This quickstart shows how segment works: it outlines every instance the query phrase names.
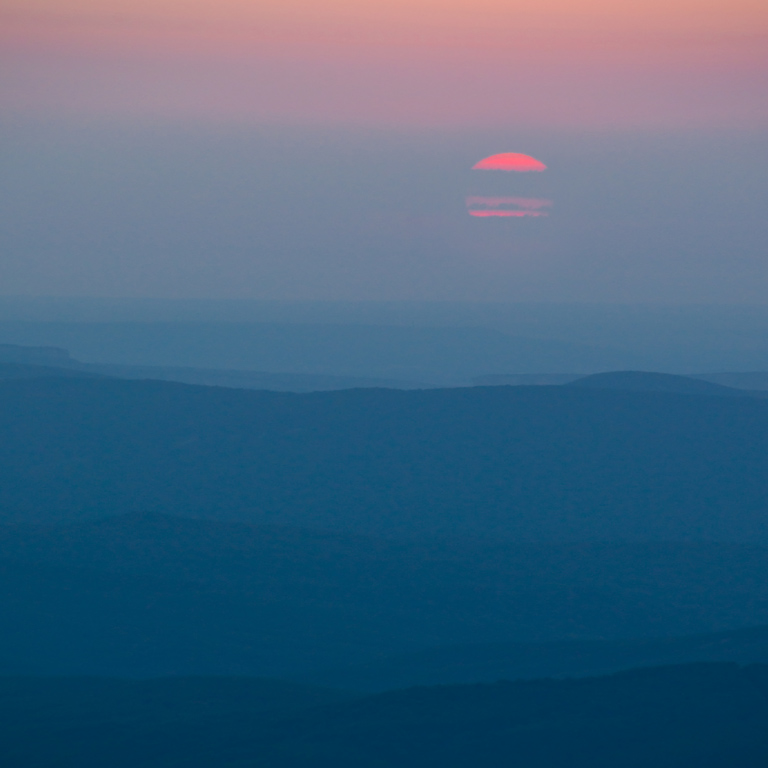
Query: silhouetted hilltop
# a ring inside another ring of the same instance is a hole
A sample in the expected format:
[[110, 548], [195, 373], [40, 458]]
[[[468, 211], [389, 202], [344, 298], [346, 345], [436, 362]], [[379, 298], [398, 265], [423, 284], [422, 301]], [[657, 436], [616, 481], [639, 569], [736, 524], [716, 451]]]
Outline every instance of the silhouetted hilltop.
[[768, 372], [762, 371], [755, 371], [753, 372], [725, 372], [694, 375], [693, 378], [697, 378], [730, 387], [754, 391], [763, 391], [768, 390]]
[[[259, 681], [181, 679], [139, 682], [8, 678], [0, 680], [0, 761], [8, 768], [73, 768], [198, 767], [239, 768], [250, 764], [273, 768], [412, 768], [492, 768], [505, 765], [524, 765], [528, 768], [701, 768], [757, 768], [768, 763], [768, 666], [690, 665], [637, 670], [612, 676], [562, 681], [544, 680], [477, 685], [418, 688], [358, 698], [328, 692], [293, 689]], [[267, 709], [271, 692], [275, 708]]]
[[571, 540], [590, 538], [768, 540], [768, 402], [756, 398], [691, 397], [659, 392], [629, 392], [568, 386], [500, 387], [404, 391], [373, 389], [303, 394], [220, 389], [151, 381], [37, 379], [0, 382], [0, 510], [5, 521], [73, 519], [143, 510], [325, 528], [329, 530], [415, 537], [457, 536]]
[[663, 392], [698, 395], [708, 395], [732, 397], [745, 397], [745, 391], [692, 377], [653, 372], [633, 371], [616, 371], [594, 374], [567, 382], [565, 386], [584, 388], [633, 391]]

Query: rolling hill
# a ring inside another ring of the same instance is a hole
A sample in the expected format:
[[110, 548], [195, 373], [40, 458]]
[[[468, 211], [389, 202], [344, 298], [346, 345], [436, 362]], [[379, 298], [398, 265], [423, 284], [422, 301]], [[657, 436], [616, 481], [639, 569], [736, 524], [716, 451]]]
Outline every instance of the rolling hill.
[[750, 396], [748, 391], [692, 377], [653, 372], [637, 371], [615, 371], [594, 374], [567, 382], [564, 386], [597, 389], [648, 392], [667, 392], [680, 394], [737, 397]]
[[160, 382], [50, 378], [0, 382], [0, 508], [3, 521], [63, 521], [124, 513], [150, 511], [408, 538], [467, 537], [524, 541], [606, 539], [768, 541], [768, 402], [757, 398], [618, 391], [567, 386], [497, 387], [403, 391], [371, 389], [306, 394], [248, 391]]
[[401, 683], [476, 681], [517, 676], [596, 673], [640, 664], [703, 660], [763, 661], [766, 645], [758, 628], [718, 638], [662, 639], [768, 624], [768, 548], [708, 543], [586, 543], [566, 545], [472, 544], [402, 541], [287, 528], [132, 514], [69, 525], [0, 527], [0, 674], [229, 675], [286, 676], [355, 688], [380, 688], [382, 678]]
[[80, 768], [144, 766], [155, 768], [218, 766], [230, 768], [259, 765], [268, 768], [388, 768], [526, 765], [530, 768], [648, 768], [758, 768], [768, 761], [768, 672], [767, 666], [693, 665], [638, 670], [612, 676], [569, 681], [550, 680], [412, 689], [356, 698], [313, 689], [299, 689], [263, 681], [173, 679], [130, 683], [108, 680], [0, 679], [0, 761], [8, 768]]
[[491, 683], [501, 680], [584, 677], [636, 668], [698, 662], [768, 663], [768, 625], [726, 632], [670, 638], [648, 638], [637, 640], [569, 640], [545, 643], [492, 643], [438, 647], [400, 656], [375, 660], [366, 664], [324, 671], [307, 676], [308, 680], [358, 690], [379, 691], [428, 685]]

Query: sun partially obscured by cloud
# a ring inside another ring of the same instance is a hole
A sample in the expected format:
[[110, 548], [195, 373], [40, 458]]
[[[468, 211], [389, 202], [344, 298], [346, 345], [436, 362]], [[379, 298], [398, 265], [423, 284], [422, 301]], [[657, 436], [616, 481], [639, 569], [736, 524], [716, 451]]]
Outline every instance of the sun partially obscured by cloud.
[[599, 0], [366, 0], [4, 0], [0, 13], [0, 108], [16, 111], [272, 121], [426, 125], [665, 126], [765, 126], [768, 122], [765, 88], [768, 77], [768, 4], [761, 0], [651, 0], [626, 2]]
[[543, 217], [548, 215], [548, 210], [553, 204], [550, 199], [500, 196], [468, 196], [465, 201], [470, 215], [476, 217], [512, 217], [516, 218], [531, 217]]

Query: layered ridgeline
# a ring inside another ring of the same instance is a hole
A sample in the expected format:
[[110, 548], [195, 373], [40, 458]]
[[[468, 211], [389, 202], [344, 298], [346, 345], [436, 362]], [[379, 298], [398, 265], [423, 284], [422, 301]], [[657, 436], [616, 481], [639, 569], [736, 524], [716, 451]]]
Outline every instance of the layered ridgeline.
[[191, 675], [268, 675], [364, 690], [421, 684], [486, 681], [556, 675], [585, 675], [645, 665], [694, 661], [768, 662], [768, 549], [747, 545], [707, 543], [618, 543], [465, 545], [415, 542], [154, 515], [130, 515], [59, 526], [16, 526], [0, 528], [0, 674]]
[[755, 767], [768, 763], [768, 677], [764, 666], [735, 666], [768, 662], [768, 399], [635, 374], [613, 374], [571, 385], [402, 391], [371, 389], [308, 394], [247, 391], [159, 382], [45, 375], [0, 381], [0, 675], [0, 764], [14, 768], [86, 768], [90, 766], [328, 768], [527, 765], [536, 768]]
[[[763, 638], [737, 636], [721, 654], [722, 643], [692, 638], [680, 648], [506, 649], [504, 644], [599, 640], [614, 642], [724, 632], [768, 623], [768, 515], [768, 401], [759, 398], [565, 386], [503, 387], [414, 391], [358, 390], [303, 395], [210, 388], [150, 381], [43, 378], [0, 382], [0, 502], [6, 526], [0, 532], [2, 671], [38, 674], [272, 674], [379, 689], [388, 675], [404, 684], [599, 672], [636, 665], [694, 660], [763, 661]], [[431, 667], [418, 661], [426, 651], [435, 662]]]
[[[106, 376], [129, 379], [156, 379], [211, 386], [303, 392], [369, 387], [409, 389], [440, 386], [557, 385], [585, 378], [585, 372], [620, 369], [638, 361], [632, 355], [600, 354], [593, 348], [544, 339], [518, 338], [484, 328], [404, 328], [332, 325], [151, 324], [99, 323], [69, 324], [23, 323], [14, 329], [0, 322], [0, 335], [39, 344], [64, 344], [68, 349], [57, 346], [28, 346], [0, 343], [0, 379], [42, 376]], [[671, 391], [708, 393], [704, 388], [695, 389], [697, 380], [755, 392], [768, 390], [768, 373], [761, 371], [700, 374], [674, 377], [668, 374], [638, 374], [636, 370], [595, 380], [590, 385], [618, 384], [620, 389], [667, 389]], [[679, 355], [666, 365], [680, 366]], [[519, 373], [485, 373], [489, 371], [515, 371]], [[583, 371], [579, 373], [551, 373], [555, 371]]]
[[768, 666], [693, 665], [640, 670], [612, 676], [571, 681], [537, 681], [411, 689], [365, 697], [259, 680], [185, 679], [134, 682], [107, 680], [0, 679], [0, 761], [8, 768], [86, 768], [147, 766], [151, 768], [262, 766], [266, 768], [411, 768], [524, 765], [530, 768], [702, 768], [756, 768], [768, 762]]
[[400, 325], [325, 323], [157, 322], [83, 322], [67, 323], [3, 322], [0, 318], [0, 340], [14, 344], [67, 349], [76, 360], [110, 366], [128, 373], [130, 368], [154, 369], [156, 378], [165, 378], [164, 371], [197, 368], [198, 374], [227, 371], [280, 373], [308, 377], [333, 377], [350, 380], [370, 380], [437, 385], [469, 384], [474, 376], [492, 372], [589, 371], [626, 367], [632, 355], [581, 343], [521, 337], [482, 327], [428, 327], [410, 324]]
[[85, 363], [72, 357], [67, 350], [56, 347], [31, 347], [9, 344], [0, 344], [0, 380], [61, 377], [66, 378], [83, 378], [106, 377], [128, 379], [146, 379], [174, 381], [193, 384], [237, 388], [300, 392], [321, 391], [365, 387], [377, 387], [412, 388], [418, 386], [412, 382], [388, 379], [303, 373], [272, 373], [254, 370], [202, 368], [185, 366]]
[[768, 401], [764, 399], [564, 386], [500, 387], [403, 391], [376, 389], [300, 394], [223, 389], [162, 382], [49, 378], [0, 381], [0, 508], [5, 522], [66, 520], [147, 511], [401, 537], [471, 536], [533, 541], [599, 539], [704, 539], [768, 543]]

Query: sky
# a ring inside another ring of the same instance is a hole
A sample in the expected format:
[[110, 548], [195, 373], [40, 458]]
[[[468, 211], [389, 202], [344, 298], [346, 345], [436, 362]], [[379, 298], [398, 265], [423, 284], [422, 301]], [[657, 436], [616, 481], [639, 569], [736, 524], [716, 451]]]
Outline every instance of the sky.
[[231, 120], [238, 119], [410, 126], [528, 125], [554, 127], [693, 127], [701, 123], [721, 127], [764, 128], [768, 122], [765, 88], [768, 65], [768, 10], [763, 0], [541, 0], [535, 4], [518, 0], [104, 0], [3, 0], [0, 11], [3, 58], [2, 106], [33, 112]]
[[[768, 10], [764, 0], [522, 1], [516, 0], [259, 0], [0, 0], [0, 294], [309, 299], [372, 299], [764, 303], [768, 294], [767, 233], [764, 211], [768, 185]], [[540, 175], [469, 170], [482, 158], [502, 151], [530, 154], [548, 166]], [[468, 215], [480, 200], [506, 200], [525, 216]]]

